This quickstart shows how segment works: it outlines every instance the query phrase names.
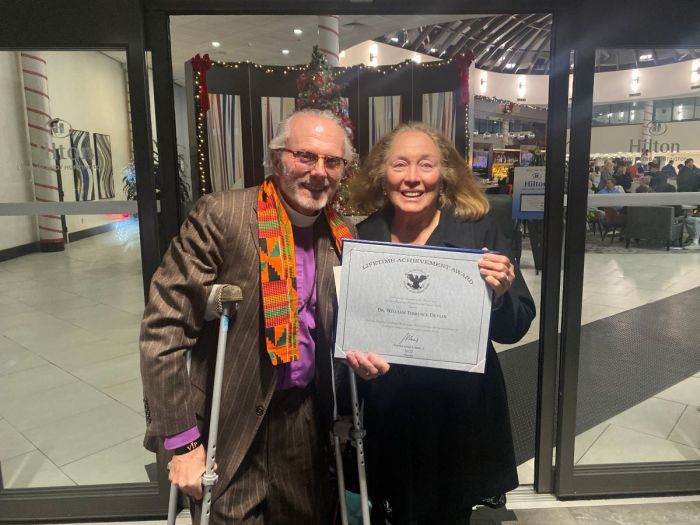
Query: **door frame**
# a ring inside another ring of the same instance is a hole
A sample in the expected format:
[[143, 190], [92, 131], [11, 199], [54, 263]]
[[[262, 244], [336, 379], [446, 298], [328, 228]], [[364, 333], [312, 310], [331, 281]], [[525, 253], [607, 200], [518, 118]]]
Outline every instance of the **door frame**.
[[[590, 153], [595, 57], [597, 48], [700, 48], [700, 36], [688, 40], [683, 32], [657, 31], [635, 31], [631, 29], [649, 27], [649, 21], [667, 19], [669, 2], [649, 1], [642, 11], [633, 3], [620, 4], [596, 0], [572, 11], [570, 32], [573, 37], [574, 70], [570, 143], [570, 161], [568, 182], [563, 275], [563, 306], [561, 323], [558, 410], [556, 449], [555, 494], [563, 499], [598, 496], [687, 493], [700, 491], [700, 461], [597, 465], [574, 467], [574, 459], [584, 265], [588, 170]], [[681, 0], [673, 3], [674, 16], [681, 20], [700, 20], [700, 3]], [[619, 26], [612, 22], [624, 20], [627, 30], [619, 32]], [[584, 31], [595, 27], [596, 31]]]
[[[262, 6], [252, 2], [234, 5], [224, 0], [146, 0], [147, 36], [151, 45], [159, 156], [175, 159], [177, 153], [172, 88], [172, 72], [170, 50], [169, 17], [178, 15], [293, 14], [370, 14], [463, 13], [476, 14], [499, 13], [553, 13], [553, 22], [551, 51], [553, 58], [549, 76], [549, 106], [547, 134], [547, 173], [563, 173], [567, 150], [566, 131], [567, 125], [568, 81], [571, 34], [570, 29], [574, 0], [533, 0], [519, 1], [516, 6], [511, 0], [496, 0], [487, 6], [473, 0], [464, 1], [450, 0], [430, 4], [420, 1], [410, 0], [399, 5], [391, 0], [378, 0], [367, 2], [346, 2], [336, 1], [311, 3], [300, 5], [294, 0], [271, 0]], [[555, 448], [556, 423], [557, 375], [561, 259], [562, 249], [564, 209], [563, 205], [564, 179], [548, 176], [546, 181], [545, 200], [543, 281], [541, 292], [541, 303], [535, 460], [535, 491], [548, 494], [554, 490], [554, 466], [552, 453]], [[168, 239], [176, 234], [176, 228], [168, 231]], [[157, 67], [163, 74], [155, 75]]]
[[[145, 54], [144, 25], [142, 3], [138, 0], [124, 0], [117, 2], [106, 0], [91, 0], [88, 9], [85, 1], [63, 0], [59, 3], [46, 0], [33, 0], [31, 8], [22, 0], [6, 0], [2, 5], [0, 20], [0, 49], [4, 51], [23, 50], [122, 50], [126, 52], [127, 61], [134, 161], [137, 178], [138, 207], [144, 295], [146, 295], [151, 276], [159, 264], [161, 256], [159, 247], [156, 194], [151, 161], [152, 155]], [[167, 504], [169, 486], [161, 463], [157, 482], [76, 487], [57, 487], [26, 489], [0, 489], [0, 522], [23, 522], [140, 517], [161, 515]], [[26, 513], [31, 508], [31, 517]]]

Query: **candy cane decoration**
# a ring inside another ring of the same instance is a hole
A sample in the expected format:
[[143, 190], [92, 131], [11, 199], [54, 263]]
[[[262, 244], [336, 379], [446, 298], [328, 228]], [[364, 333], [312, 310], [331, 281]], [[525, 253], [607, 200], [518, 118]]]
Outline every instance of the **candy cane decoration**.
[[[54, 147], [51, 130], [51, 115], [46, 62], [40, 51], [20, 52], [29, 139], [31, 152], [31, 171], [35, 200], [41, 202], [60, 202], [57, 171], [54, 158]], [[38, 224], [41, 251], [54, 251], [63, 249], [64, 237], [61, 215], [39, 215]]]
[[339, 16], [335, 15], [329, 16], [318, 16], [319, 47], [319, 51], [325, 55], [329, 65], [333, 67], [338, 66], [339, 58]]

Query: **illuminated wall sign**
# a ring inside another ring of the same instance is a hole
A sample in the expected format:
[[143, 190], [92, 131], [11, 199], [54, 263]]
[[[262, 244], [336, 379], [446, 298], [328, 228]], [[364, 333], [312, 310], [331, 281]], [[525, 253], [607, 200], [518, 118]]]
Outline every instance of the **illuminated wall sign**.
[[655, 153], [672, 153], [680, 151], [680, 143], [669, 143], [656, 141], [646, 141], [642, 139], [637, 139], [635, 143], [634, 139], [630, 139], [629, 152], [643, 153], [643, 150]]

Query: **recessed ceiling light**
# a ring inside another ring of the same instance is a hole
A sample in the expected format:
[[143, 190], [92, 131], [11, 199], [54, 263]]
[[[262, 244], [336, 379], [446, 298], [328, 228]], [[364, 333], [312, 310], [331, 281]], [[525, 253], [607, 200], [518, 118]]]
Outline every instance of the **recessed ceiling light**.
[[652, 60], [652, 54], [643, 54], [645, 55], [640, 55], [639, 59], [642, 60]]
[[294, 34], [298, 36], [303, 34], [303, 31], [301, 29], [297, 28], [296, 27], [293, 31]]
[[287, 49], [282, 49], [282, 53], [283, 55], [287, 55], [291, 52]]
[[212, 40], [211, 45], [216, 48], [220, 47], [221, 43], [217, 41], [213, 41]]
[[434, 53], [438, 50], [435, 48], [430, 48], [430, 52], [433, 53]]
[[505, 65], [505, 69], [511, 69], [515, 68], [515, 63], [508, 63]]
[[397, 42], [399, 41], [399, 38], [395, 36], [396, 37], [391, 37], [391, 41], [396, 43]]

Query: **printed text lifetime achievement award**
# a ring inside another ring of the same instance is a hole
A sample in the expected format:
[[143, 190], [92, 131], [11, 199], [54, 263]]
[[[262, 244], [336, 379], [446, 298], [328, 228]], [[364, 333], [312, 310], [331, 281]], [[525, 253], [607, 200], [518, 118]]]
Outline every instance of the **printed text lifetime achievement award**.
[[335, 357], [343, 358], [345, 351], [358, 350], [375, 353], [392, 363], [484, 373], [491, 309], [491, 293], [480, 275], [477, 263], [483, 252], [478, 251], [383, 243], [345, 239], [344, 245], [335, 352]]

